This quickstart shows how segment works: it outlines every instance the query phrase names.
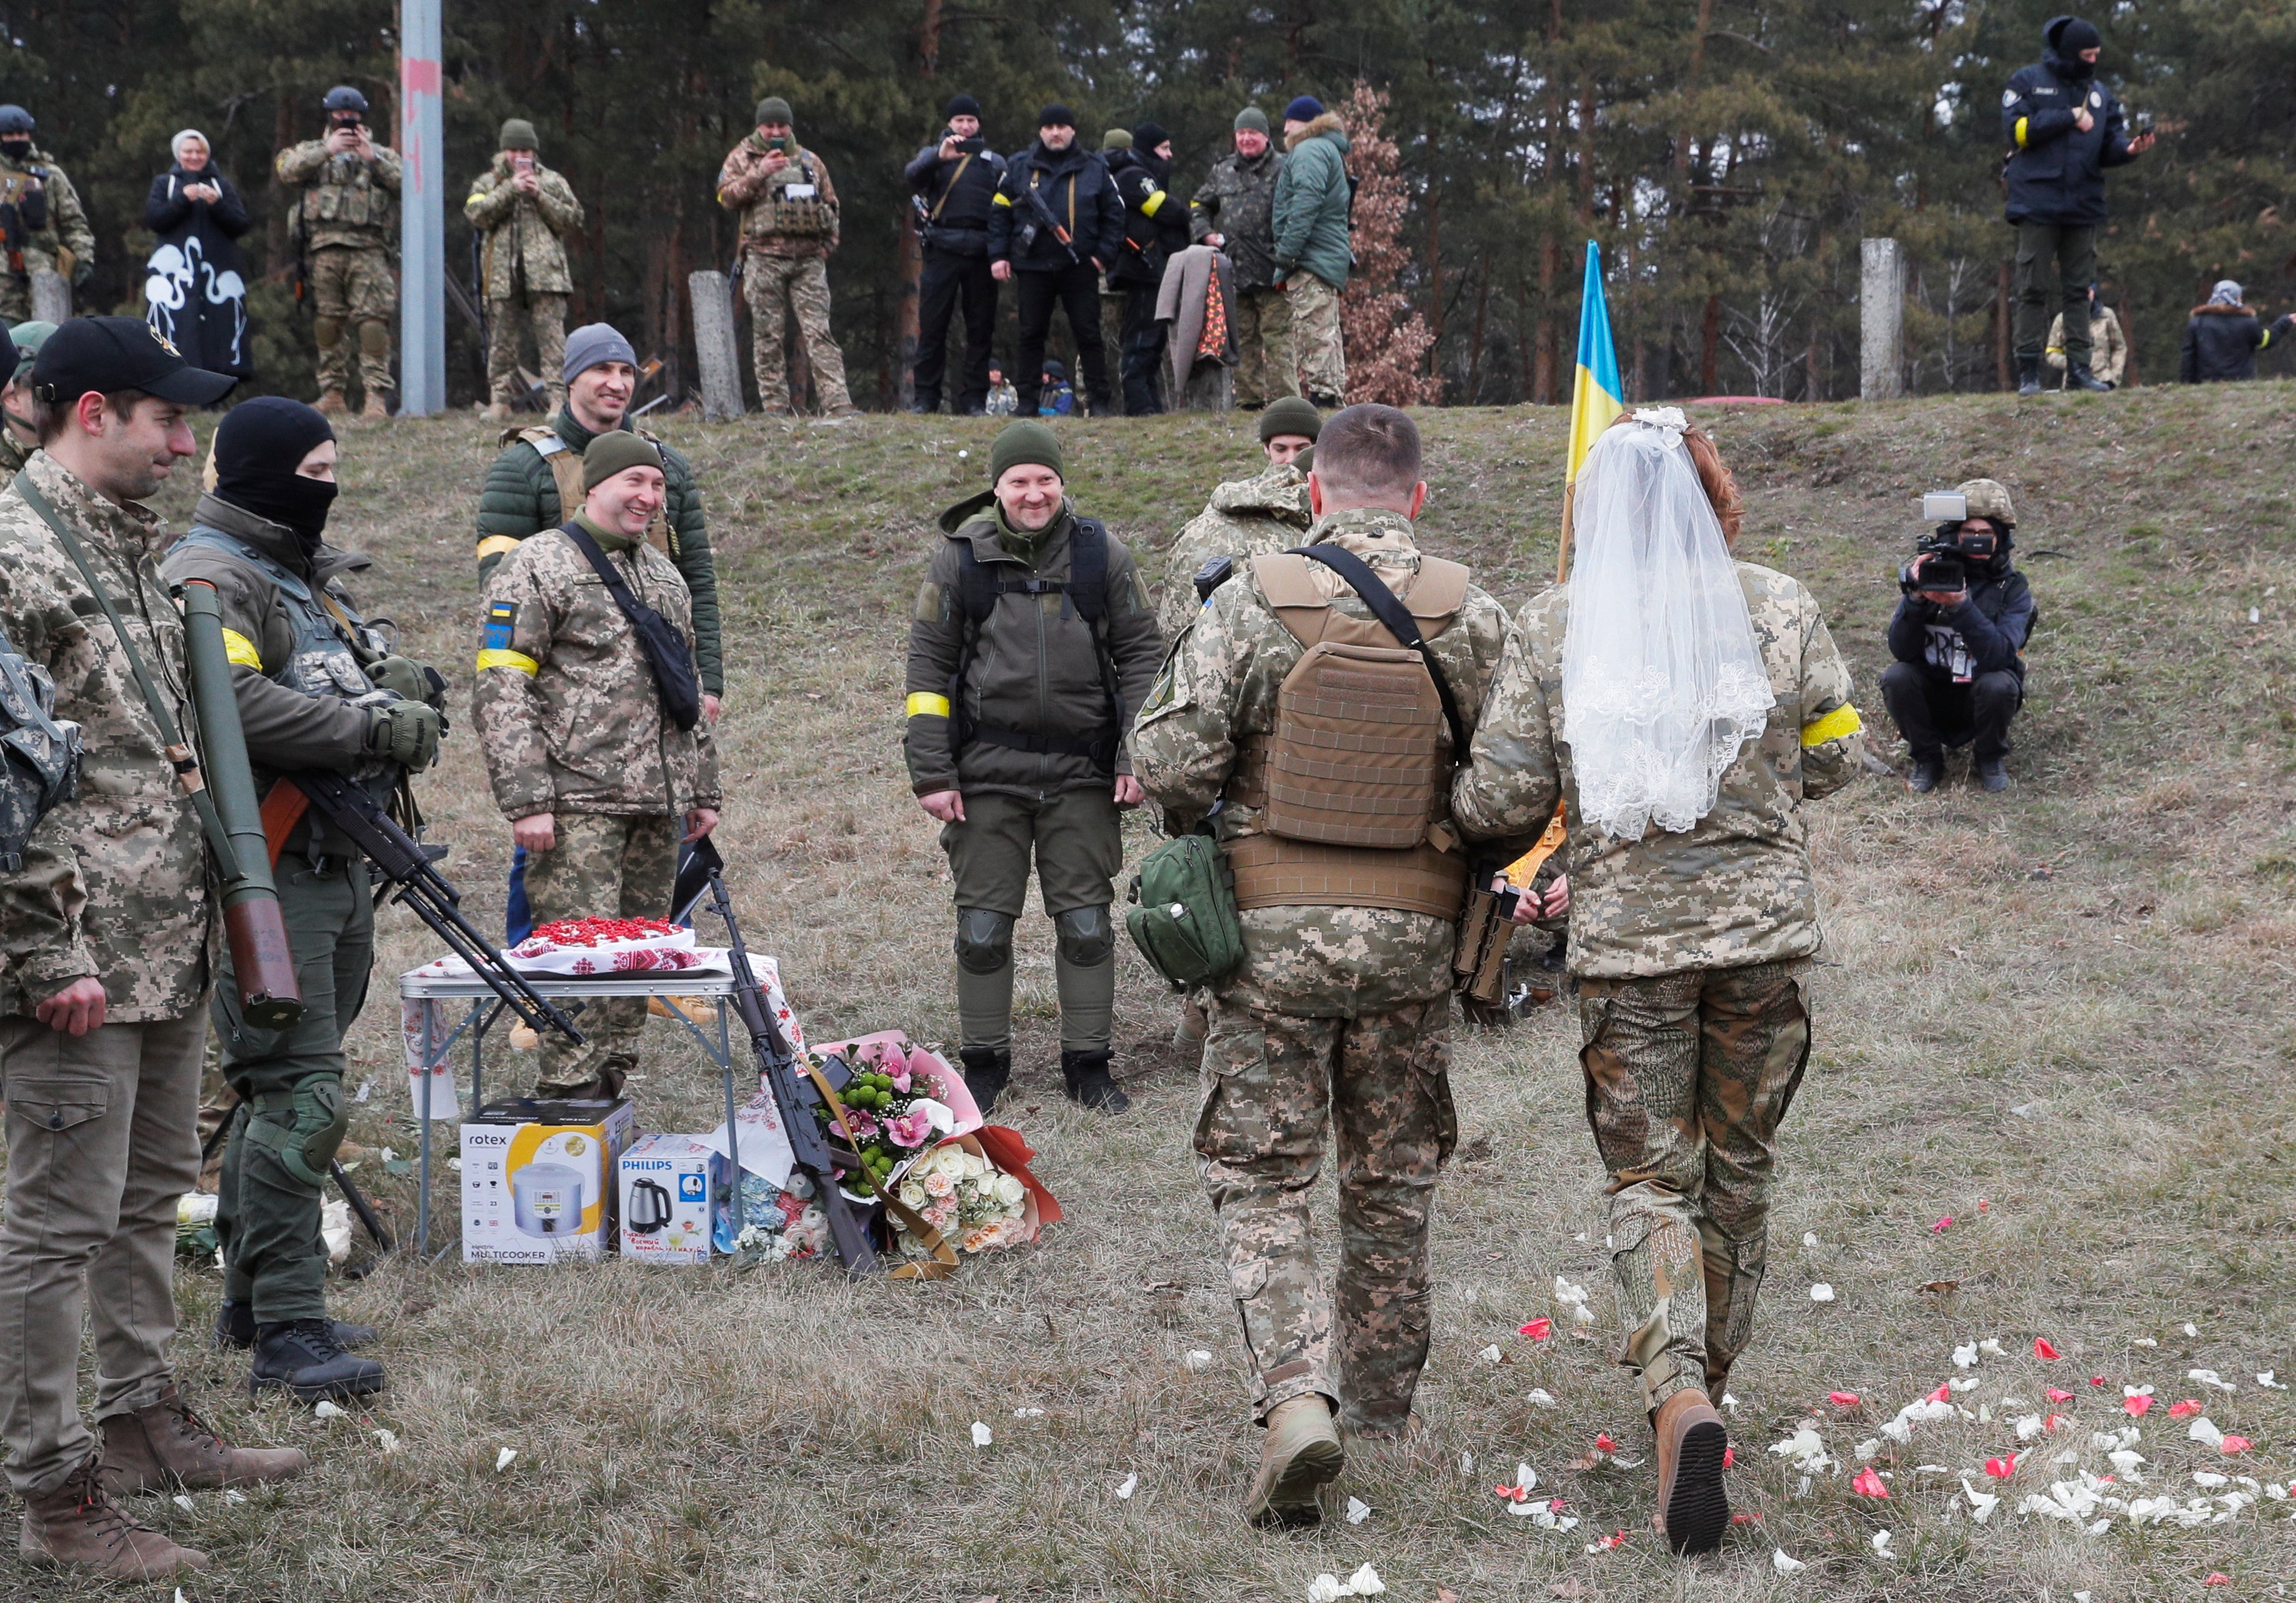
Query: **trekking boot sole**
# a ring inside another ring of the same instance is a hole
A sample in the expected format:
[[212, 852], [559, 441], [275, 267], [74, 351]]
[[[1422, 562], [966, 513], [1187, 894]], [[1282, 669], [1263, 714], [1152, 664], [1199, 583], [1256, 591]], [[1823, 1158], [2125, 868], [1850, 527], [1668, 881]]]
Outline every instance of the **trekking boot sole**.
[[1267, 1493], [1265, 1502], [1250, 1518], [1256, 1525], [1309, 1526], [1320, 1524], [1321, 1509], [1317, 1489], [1338, 1477], [1344, 1464], [1344, 1447], [1336, 1440], [1310, 1442], [1292, 1456]]
[[1691, 1426], [1680, 1439], [1672, 1489], [1663, 1515], [1667, 1541], [1677, 1555], [1705, 1554], [1718, 1550], [1730, 1522], [1723, 1462], [1727, 1448], [1726, 1429], [1718, 1422], [1708, 1421]]
[[387, 1377], [379, 1375], [370, 1379], [356, 1379], [315, 1384], [299, 1384], [287, 1377], [251, 1377], [250, 1393], [258, 1399], [268, 1390], [288, 1390], [300, 1402], [315, 1404], [321, 1401], [350, 1401], [381, 1392], [387, 1385]]

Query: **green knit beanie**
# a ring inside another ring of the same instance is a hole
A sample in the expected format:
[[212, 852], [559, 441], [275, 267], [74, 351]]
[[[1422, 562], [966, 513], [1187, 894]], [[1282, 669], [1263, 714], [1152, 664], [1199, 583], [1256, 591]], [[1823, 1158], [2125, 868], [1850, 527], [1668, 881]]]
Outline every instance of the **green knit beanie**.
[[1104, 152], [1130, 148], [1134, 143], [1131, 132], [1119, 128], [1110, 128], [1103, 133], [1101, 148]]
[[1265, 112], [1256, 106], [1248, 105], [1236, 114], [1234, 123], [1234, 130], [1238, 131], [1251, 129], [1265, 135], [1270, 132], [1269, 119]]
[[1023, 464], [1044, 465], [1065, 479], [1062, 446], [1052, 428], [1037, 421], [1016, 421], [1000, 431], [988, 455], [992, 486], [1010, 469]]
[[1269, 403], [1262, 412], [1258, 426], [1259, 438], [1263, 446], [1280, 435], [1303, 436], [1312, 442], [1318, 437], [1322, 419], [1316, 407], [1305, 399], [1296, 396], [1286, 396]]
[[757, 102], [754, 121], [759, 125], [773, 122], [793, 124], [793, 114], [790, 104], [785, 99], [776, 96], [767, 96]]
[[498, 148], [508, 151], [535, 152], [539, 148], [536, 130], [531, 121], [522, 119], [509, 119], [503, 123], [500, 131]]
[[584, 484], [586, 492], [607, 479], [634, 467], [650, 466], [659, 470], [664, 466], [660, 453], [651, 442], [627, 430], [616, 430], [595, 436], [583, 455]]

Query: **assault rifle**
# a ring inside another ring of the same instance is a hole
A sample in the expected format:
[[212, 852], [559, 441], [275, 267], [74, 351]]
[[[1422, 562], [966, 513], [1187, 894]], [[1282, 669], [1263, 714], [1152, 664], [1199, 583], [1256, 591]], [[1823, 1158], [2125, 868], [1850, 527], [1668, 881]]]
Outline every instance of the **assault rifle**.
[[1023, 251], [1031, 247], [1039, 225], [1049, 229], [1073, 265], [1082, 265], [1084, 259], [1078, 255], [1070, 233], [1060, 222], [1032, 180], [1037, 176], [1032, 169], [1030, 181], [1021, 185], [1029, 209], [1038, 221], [1030, 223], [1024, 230]]

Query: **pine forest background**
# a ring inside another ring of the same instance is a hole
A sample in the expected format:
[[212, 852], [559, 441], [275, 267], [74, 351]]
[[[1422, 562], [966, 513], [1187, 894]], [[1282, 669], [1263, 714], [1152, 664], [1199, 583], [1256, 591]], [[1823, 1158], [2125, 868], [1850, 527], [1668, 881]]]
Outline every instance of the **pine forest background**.
[[[858, 402], [897, 403], [910, 242], [901, 166], [939, 129], [939, 107], [960, 89], [981, 99], [993, 148], [1019, 149], [1045, 101], [1073, 105], [1084, 140], [1150, 117], [1173, 130], [1184, 196], [1227, 145], [1233, 113], [1248, 98], [1275, 114], [1299, 92], [1348, 103], [1358, 81], [1382, 95], [1404, 199], [1393, 249], [1378, 252], [1427, 333], [1424, 393], [1455, 405], [1550, 401], [1568, 396], [1583, 239], [1603, 242], [1622, 368], [1634, 398], [1747, 393], [1795, 400], [1856, 394], [1858, 238], [1894, 234], [1912, 253], [1905, 359], [1919, 392], [2003, 387], [2010, 231], [2000, 218], [1998, 97], [2010, 73], [2038, 57], [2043, 0], [1540, 0], [1482, 6], [1421, 0], [446, 0], [448, 264], [467, 277], [470, 233], [455, 202], [490, 157], [501, 118], [528, 116], [587, 208], [574, 249], [577, 318], [610, 317], [691, 386], [686, 274], [732, 259], [734, 219], [713, 203], [714, 172], [767, 92], [793, 103], [800, 140], [826, 157], [845, 204], [844, 244], [832, 263], [836, 325]], [[36, 113], [41, 143], [80, 187], [100, 239], [98, 275], [80, 303], [141, 312], [142, 201], [177, 127], [202, 128], [259, 220], [248, 239], [261, 388], [310, 393], [309, 322], [292, 306], [284, 208], [267, 175], [275, 149], [318, 133], [323, 91], [346, 80], [369, 95], [377, 134], [396, 142], [396, 8], [387, 0], [0, 0], [0, 96]], [[2108, 176], [2113, 218], [2101, 244], [2102, 276], [2132, 336], [2140, 382], [2171, 380], [2185, 312], [2220, 275], [2242, 280], [2251, 303], [2277, 312], [2295, 292], [2296, 0], [2120, 0], [2102, 13], [2104, 79], [2163, 134], [2151, 155]], [[453, 399], [478, 398], [474, 331], [450, 314]]]

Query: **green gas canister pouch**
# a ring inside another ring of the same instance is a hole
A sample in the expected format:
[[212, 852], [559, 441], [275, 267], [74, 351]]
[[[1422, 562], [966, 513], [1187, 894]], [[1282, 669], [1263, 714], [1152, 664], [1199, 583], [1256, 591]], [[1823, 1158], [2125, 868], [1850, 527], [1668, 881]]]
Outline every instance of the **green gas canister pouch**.
[[1150, 966], [1175, 987], [1184, 989], [1218, 982], [1240, 966], [1244, 955], [1239, 915], [1228, 868], [1219, 845], [1208, 835], [1190, 833], [1169, 841], [1145, 857], [1132, 882], [1126, 924], [1132, 939]]

